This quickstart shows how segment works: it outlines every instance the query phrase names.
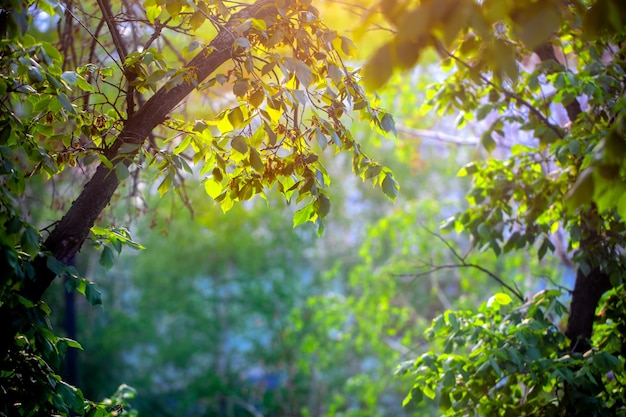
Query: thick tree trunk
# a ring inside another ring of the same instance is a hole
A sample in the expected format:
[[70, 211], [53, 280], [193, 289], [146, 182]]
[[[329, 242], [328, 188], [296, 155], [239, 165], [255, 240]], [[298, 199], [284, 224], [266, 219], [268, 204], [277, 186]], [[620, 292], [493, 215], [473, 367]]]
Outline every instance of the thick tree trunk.
[[[199, 53], [185, 66], [193, 80], [189, 82], [184, 82], [171, 89], [162, 88], [128, 119], [113, 146], [105, 154], [114, 165], [121, 163], [129, 165], [137, 152], [120, 154], [121, 145], [127, 143], [141, 145], [152, 131], [167, 118], [168, 114], [201, 82], [225, 62], [233, 57], [233, 44], [237, 36], [232, 31], [233, 26], [241, 20], [271, 12], [272, 0], [260, 0], [232, 16], [229, 22], [220, 32], [212, 42]], [[53, 256], [65, 264], [79, 251], [91, 228], [104, 209], [109, 203], [119, 183], [114, 171], [101, 164], [92, 178], [86, 185], [79, 196], [45, 241], [44, 246]], [[35, 261], [36, 279], [28, 282], [23, 294], [32, 301], [38, 301], [55, 277], [55, 273], [47, 268], [45, 257], [40, 257]]]
[[593, 332], [593, 325], [595, 318], [597, 305], [602, 295], [612, 287], [608, 275], [596, 268], [592, 270], [586, 275], [579, 269], [578, 269], [570, 307], [570, 313], [565, 333], [571, 342], [571, 351], [581, 353], [586, 352], [590, 347], [588, 341], [591, 337]]

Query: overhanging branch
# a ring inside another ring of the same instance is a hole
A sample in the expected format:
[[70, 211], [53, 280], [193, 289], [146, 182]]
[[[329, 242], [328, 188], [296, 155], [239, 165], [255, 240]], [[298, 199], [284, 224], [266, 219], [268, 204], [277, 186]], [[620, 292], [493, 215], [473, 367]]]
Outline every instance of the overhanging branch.
[[[147, 137], [187, 95], [191, 93], [197, 85], [224, 63], [233, 57], [233, 46], [235, 37], [231, 29], [243, 19], [258, 17], [262, 13], [269, 13], [274, 0], [261, 0], [251, 5], [247, 6], [233, 16], [208, 46], [199, 52], [184, 68], [194, 74], [194, 78], [169, 89], [162, 87], [136, 112], [126, 121], [122, 130], [111, 148], [107, 149], [105, 156], [115, 165], [120, 164], [130, 165]], [[80, 249], [95, 222], [110, 201], [119, 184], [114, 168], [110, 170], [105, 164], [101, 164], [76, 200], [44, 242], [44, 248], [53, 256], [66, 264]], [[35, 279], [26, 281], [24, 295], [33, 302], [38, 301], [55, 277], [54, 273], [47, 268], [47, 257], [39, 256], [35, 261]], [[121, 154], [120, 149], [125, 142], [138, 145], [133, 152]]]

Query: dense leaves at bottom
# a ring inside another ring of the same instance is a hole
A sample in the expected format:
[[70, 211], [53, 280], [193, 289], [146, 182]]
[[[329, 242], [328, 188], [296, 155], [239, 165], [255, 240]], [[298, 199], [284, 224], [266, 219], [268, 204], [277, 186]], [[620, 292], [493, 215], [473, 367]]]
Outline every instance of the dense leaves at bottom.
[[488, 416], [571, 416], [574, 409], [578, 415], [593, 416], [626, 416], [624, 367], [626, 363], [624, 338], [625, 318], [624, 287], [613, 290], [605, 300], [602, 317], [602, 323], [598, 323], [593, 348], [583, 354], [571, 353], [567, 338], [559, 327], [559, 321], [566, 311], [560, 300], [561, 294], [558, 290], [542, 291], [523, 305], [515, 306], [506, 294], [496, 294], [480, 307], [478, 313], [467, 311], [447, 311], [435, 319], [426, 334], [429, 339], [441, 345], [441, 352], [431, 351], [401, 365], [396, 372], [400, 374], [411, 373], [414, 377], [414, 385], [404, 402], [434, 401], [445, 416], [483, 415]]
[[[2, 314], [3, 333], [10, 326], [20, 329], [12, 340], [2, 340], [0, 350], [0, 416], [70, 415], [105, 416], [115, 415], [120, 406], [128, 407], [127, 400], [133, 396], [133, 390], [123, 385], [111, 398], [99, 403], [87, 401], [80, 390], [63, 381], [59, 373], [62, 361], [68, 349], [82, 349], [81, 345], [76, 341], [56, 335], [52, 330], [49, 319], [50, 310], [45, 302], [32, 303], [17, 293], [20, 285], [15, 283], [8, 274], [0, 287], [0, 310]], [[77, 281], [88, 294], [91, 287], [97, 292], [94, 285], [81, 278], [73, 277], [68, 279]], [[21, 261], [13, 272], [15, 276], [25, 274], [23, 265]], [[6, 256], [5, 250], [0, 256]]]

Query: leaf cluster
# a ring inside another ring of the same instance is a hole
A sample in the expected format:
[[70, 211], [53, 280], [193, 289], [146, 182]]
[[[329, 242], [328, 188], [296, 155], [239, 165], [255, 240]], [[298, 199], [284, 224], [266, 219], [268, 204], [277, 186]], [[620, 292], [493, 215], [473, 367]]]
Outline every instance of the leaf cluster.
[[157, 168], [159, 172], [159, 191], [164, 194], [175, 181], [178, 164], [189, 170], [185, 160], [189, 160], [203, 179], [206, 191], [227, 211], [238, 201], [265, 194], [265, 190], [274, 187], [290, 202], [293, 198], [298, 206], [294, 219], [294, 226], [307, 222], [315, 222], [322, 231], [322, 220], [331, 208], [326, 188], [331, 180], [318, 155], [327, 148], [351, 152], [353, 171], [363, 179], [369, 179], [389, 197], [395, 199], [399, 188], [390, 170], [366, 155], [346, 124], [342, 120], [342, 116], [357, 113], [379, 131], [385, 133], [396, 131], [390, 114], [371, 106], [359, 84], [358, 72], [345, 64], [342, 57], [353, 55], [354, 46], [350, 40], [325, 27], [319, 19], [319, 13], [311, 4], [294, 9], [285, 2], [278, 14], [242, 21], [235, 29], [234, 51], [236, 55], [232, 66], [227, 72], [218, 74], [198, 86], [200, 91], [221, 86], [230, 86], [236, 105], [222, 111], [214, 118], [189, 122], [173, 117], [166, 125], [180, 133], [172, 155], [163, 157]]
[[566, 337], [556, 323], [566, 310], [559, 300], [559, 290], [542, 291], [522, 306], [513, 306], [510, 296], [499, 292], [480, 307], [477, 313], [466, 311], [448, 311], [435, 319], [426, 334], [429, 339], [441, 343], [441, 352], [431, 351], [401, 365], [397, 372], [401, 374], [408, 373], [414, 376], [415, 384], [404, 402], [433, 400], [445, 416], [478, 415], [525, 416], [535, 415], [548, 416], [565, 415], [568, 404], [576, 404], [576, 409], [589, 416], [624, 415], [623, 403], [624, 383], [623, 376], [624, 356], [609, 349], [595, 349], [582, 354], [574, 354], [569, 351]]

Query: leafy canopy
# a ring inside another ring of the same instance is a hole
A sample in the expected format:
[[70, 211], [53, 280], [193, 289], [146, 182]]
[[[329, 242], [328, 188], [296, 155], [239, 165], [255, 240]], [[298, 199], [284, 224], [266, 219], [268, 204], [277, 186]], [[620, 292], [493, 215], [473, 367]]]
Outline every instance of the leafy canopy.
[[[318, 156], [326, 148], [351, 154], [354, 173], [380, 187], [393, 200], [399, 191], [391, 171], [367, 156], [348, 128], [356, 115], [384, 134], [395, 130], [392, 116], [369, 103], [359, 83], [359, 73], [343, 61], [355, 53], [352, 41], [325, 26], [310, 1], [261, 0], [248, 4], [220, 1], [149, 0], [141, 4], [109, 1], [73, 2], [2, 0], [0, 4], [0, 107], [0, 271], [0, 306], [3, 318], [0, 330], [3, 385], [0, 413], [105, 415], [106, 406], [85, 401], [80, 391], [64, 382], [56, 371], [65, 350], [79, 344], [53, 335], [48, 324], [49, 308], [40, 298], [55, 277], [66, 276], [68, 290], [76, 289], [95, 305], [102, 301], [98, 289], [69, 264], [89, 236], [101, 251], [101, 264], [108, 268], [123, 245], [139, 248], [123, 227], [105, 228], [100, 217], [121, 183], [127, 183], [132, 199], [140, 202], [139, 189], [155, 189], [161, 197], [173, 189], [191, 207], [183, 188], [189, 174], [200, 178], [208, 195], [220, 203], [223, 210], [274, 188], [298, 205], [293, 225], [314, 222], [321, 232], [331, 204], [326, 191], [330, 178]], [[85, 176], [91, 178], [57, 224], [45, 225], [38, 221], [44, 207], [51, 207], [55, 218], [69, 205], [53, 188], [66, 179], [78, 185]], [[194, 91], [203, 99], [215, 93], [214, 107], [193, 112], [193, 102], [183, 107], [184, 99]]]

